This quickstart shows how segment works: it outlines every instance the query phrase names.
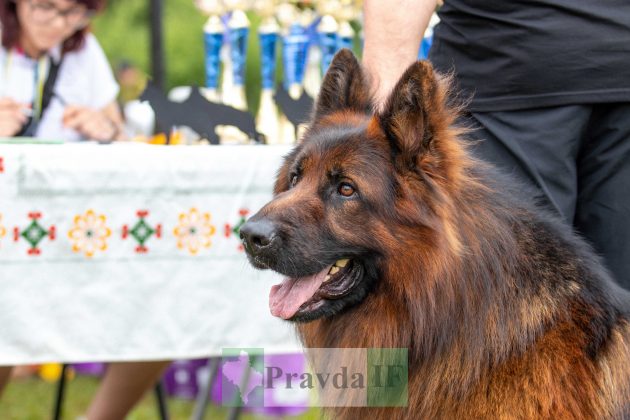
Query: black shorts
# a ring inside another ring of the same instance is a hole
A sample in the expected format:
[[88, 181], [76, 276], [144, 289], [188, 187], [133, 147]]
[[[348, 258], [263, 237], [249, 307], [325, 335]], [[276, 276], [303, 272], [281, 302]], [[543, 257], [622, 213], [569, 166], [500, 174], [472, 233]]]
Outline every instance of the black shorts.
[[630, 290], [630, 103], [574, 105], [511, 111], [473, 113], [467, 115], [474, 130], [471, 135], [475, 143], [472, 151], [478, 156], [491, 162], [541, 191], [542, 198], [592, 244], [620, 285]]

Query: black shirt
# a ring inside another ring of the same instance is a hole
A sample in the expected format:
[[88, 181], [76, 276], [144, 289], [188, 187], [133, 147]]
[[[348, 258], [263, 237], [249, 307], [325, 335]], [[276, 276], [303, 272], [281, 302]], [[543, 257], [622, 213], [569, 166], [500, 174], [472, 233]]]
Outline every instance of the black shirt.
[[472, 96], [470, 111], [498, 111], [583, 103], [630, 102], [630, 0], [447, 0], [439, 12], [441, 22], [436, 26], [429, 58], [437, 69], [443, 72], [454, 71], [460, 88], [467, 97]]

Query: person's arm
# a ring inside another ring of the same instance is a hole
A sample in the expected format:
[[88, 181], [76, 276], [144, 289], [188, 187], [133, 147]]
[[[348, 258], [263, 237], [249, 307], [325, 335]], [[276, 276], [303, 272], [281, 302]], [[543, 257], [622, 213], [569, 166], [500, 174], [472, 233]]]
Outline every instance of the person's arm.
[[372, 91], [378, 107], [382, 106], [388, 95], [406, 68], [417, 59], [421, 41], [431, 16], [437, 5], [437, 0], [403, 0], [395, 2], [387, 0], [364, 0], [364, 31], [365, 41], [362, 62], [368, 73]]
[[73, 129], [81, 134], [84, 138], [104, 141], [125, 139], [125, 134], [123, 128], [123, 119], [116, 99], [119, 89], [105, 54], [95, 37], [90, 33], [86, 36], [84, 48], [78, 56], [83, 70], [90, 85], [86, 99], [80, 107], [70, 103], [64, 108], [63, 123], [65, 127]]
[[64, 126], [75, 130], [87, 138], [104, 141], [111, 140], [119, 140], [124, 139], [124, 133], [122, 129], [122, 117], [116, 102], [112, 102], [100, 110], [79, 106], [67, 106], [64, 111], [63, 120]]
[[117, 140], [124, 140], [126, 139], [124, 131], [124, 122], [123, 118], [119, 104], [115, 101], [113, 101], [102, 110], [102, 111], [112, 122], [117, 128], [118, 132], [114, 139]]

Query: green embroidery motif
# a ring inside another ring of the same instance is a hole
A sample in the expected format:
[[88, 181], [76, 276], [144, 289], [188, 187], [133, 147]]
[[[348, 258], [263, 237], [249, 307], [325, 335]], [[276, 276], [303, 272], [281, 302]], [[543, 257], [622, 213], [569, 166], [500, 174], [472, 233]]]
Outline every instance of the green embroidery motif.
[[238, 223], [232, 228], [232, 232], [236, 235], [238, 236], [241, 228], [244, 223], [245, 225], [246, 220], [243, 216]]
[[132, 236], [139, 245], [135, 248], [136, 253], [147, 253], [148, 249], [146, 243], [154, 234], [157, 238], [161, 238], [161, 233], [162, 227], [160, 223], [154, 228], [147, 223], [145, 219], [148, 216], [149, 212], [145, 210], [141, 210], [136, 213], [139, 219], [130, 230], [127, 225], [124, 225], [122, 235], [123, 239], [127, 239], [128, 236]]
[[[224, 233], [226, 238], [231, 238], [232, 234], [237, 238], [239, 238], [240, 229], [246, 221], [246, 217], [249, 213], [249, 209], [240, 209], [239, 214], [240, 218], [238, 222], [233, 226], [229, 224], [225, 224], [225, 228]], [[244, 250], [242, 243], [239, 243], [237, 249], [241, 252], [245, 251]]]
[[31, 219], [31, 223], [22, 231], [17, 227], [14, 228], [14, 241], [18, 241], [20, 237], [24, 238], [29, 244], [28, 255], [38, 255], [42, 252], [39, 247], [40, 243], [47, 237], [51, 240], [55, 240], [56, 230], [54, 225], [47, 230], [43, 227], [39, 221], [41, 214], [40, 212], [32, 212], [27, 215]]
[[129, 233], [134, 237], [141, 247], [143, 247], [145, 243], [156, 231], [146, 224], [144, 218], [141, 218], [132, 229]]
[[35, 218], [31, 223], [26, 229], [22, 231], [21, 236], [30, 244], [31, 248], [36, 248], [39, 244], [47, 235], [46, 229], [45, 231]]

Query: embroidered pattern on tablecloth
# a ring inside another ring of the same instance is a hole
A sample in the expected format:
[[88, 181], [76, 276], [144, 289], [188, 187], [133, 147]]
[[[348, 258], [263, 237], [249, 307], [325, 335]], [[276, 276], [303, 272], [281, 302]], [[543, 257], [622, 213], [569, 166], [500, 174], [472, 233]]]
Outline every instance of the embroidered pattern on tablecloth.
[[6, 234], [6, 229], [2, 224], [3, 215], [0, 212], [0, 245], [2, 240], [2, 239]]
[[103, 252], [107, 250], [107, 240], [111, 235], [112, 231], [107, 225], [107, 219], [105, 215], [95, 213], [95, 211], [90, 209], [84, 215], [75, 215], [73, 226], [68, 233], [68, 237], [72, 244], [72, 250], [76, 253], [83, 253], [86, 257], [91, 258], [99, 251]]
[[[149, 220], [150, 214], [148, 210], [136, 210], [137, 221], [116, 226], [111, 224], [105, 212], [89, 209], [83, 213], [74, 215], [66, 224], [60, 221], [61, 228], [68, 229], [65, 237], [69, 242], [69, 248], [73, 253], [83, 254], [87, 259], [110, 250], [112, 245], [118, 246], [121, 242], [114, 241], [113, 232], [117, 230], [122, 240], [135, 242], [134, 253], [139, 254], [147, 254], [150, 250], [148, 243], [157, 240], [165, 240], [167, 245], [172, 240], [165, 238], [164, 223]], [[173, 247], [194, 256], [198, 255], [204, 250], [212, 247], [217, 228], [212, 222], [211, 212], [201, 211], [196, 207], [191, 207], [188, 211], [179, 213], [172, 231]], [[28, 212], [29, 224], [12, 227], [13, 242], [16, 246], [24, 242], [28, 245], [27, 254], [32, 257], [41, 255], [48, 243], [55, 241], [57, 237], [58, 226], [45, 223], [43, 213], [39, 211]], [[219, 235], [218, 240], [230, 241], [236, 252], [241, 253], [244, 249], [239, 237], [239, 230], [247, 220], [250, 210], [241, 208], [232, 223], [223, 223], [223, 240]], [[3, 244], [3, 238], [8, 234], [6, 214], [0, 213], [0, 257], [8, 244]]]
[[149, 249], [146, 245], [147, 242], [154, 234], [157, 239], [161, 239], [162, 235], [162, 225], [158, 224], [153, 227], [146, 221], [150, 211], [145, 210], [140, 210], [136, 212], [139, 219], [133, 226], [123, 225], [122, 232], [122, 238], [125, 239], [133, 238], [138, 244], [135, 249], [135, 252], [139, 254], [144, 254], [148, 253]]
[[177, 238], [177, 247], [181, 250], [186, 250], [192, 255], [197, 255], [202, 248], [210, 248], [212, 244], [211, 237], [216, 233], [216, 228], [210, 223], [211, 217], [210, 212], [203, 213], [193, 207], [186, 213], [179, 214], [179, 223], [174, 230], [174, 234]]
[[237, 224], [233, 225], [226, 223], [224, 227], [224, 234], [226, 238], [235, 237], [239, 240], [239, 243], [236, 249], [240, 252], [244, 252], [244, 247], [240, 239], [239, 235], [240, 229], [245, 222], [246, 222], [246, 218], [249, 213], [248, 209], [243, 208], [239, 210], [239, 218]]
[[27, 214], [31, 222], [26, 228], [21, 229], [17, 226], [13, 228], [14, 236], [14, 242], [19, 242], [21, 238], [26, 241], [29, 245], [27, 252], [28, 255], [33, 256], [39, 256], [42, 252], [40, 245], [47, 237], [50, 241], [54, 241], [56, 238], [56, 229], [55, 225], [50, 225], [48, 228], [39, 221], [42, 219], [42, 213], [38, 211], [34, 211]]

